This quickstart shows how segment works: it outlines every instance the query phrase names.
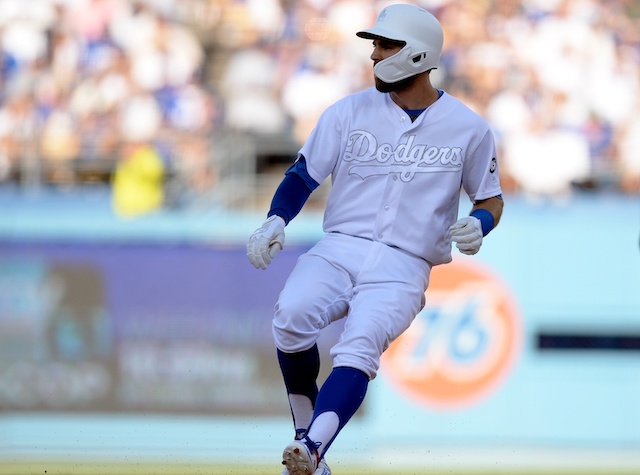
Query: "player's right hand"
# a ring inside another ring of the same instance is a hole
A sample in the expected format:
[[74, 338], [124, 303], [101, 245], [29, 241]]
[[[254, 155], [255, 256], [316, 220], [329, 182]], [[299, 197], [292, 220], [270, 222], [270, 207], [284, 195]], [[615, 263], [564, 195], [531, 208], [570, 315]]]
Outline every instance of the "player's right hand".
[[285, 222], [280, 216], [272, 215], [251, 235], [247, 243], [247, 256], [252, 265], [257, 268], [265, 270], [272, 261], [284, 246], [285, 238], [284, 227], [285, 229]]

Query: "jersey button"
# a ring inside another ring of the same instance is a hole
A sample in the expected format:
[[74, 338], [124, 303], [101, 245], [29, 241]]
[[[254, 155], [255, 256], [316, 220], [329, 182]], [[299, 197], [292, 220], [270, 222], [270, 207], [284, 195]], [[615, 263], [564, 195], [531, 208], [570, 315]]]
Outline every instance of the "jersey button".
[[384, 208], [385, 210], [389, 210], [389, 206], [387, 205], [385, 205]]
[[400, 119], [401, 121], [405, 121], [406, 119], [405, 115], [404, 117], [403, 115]]

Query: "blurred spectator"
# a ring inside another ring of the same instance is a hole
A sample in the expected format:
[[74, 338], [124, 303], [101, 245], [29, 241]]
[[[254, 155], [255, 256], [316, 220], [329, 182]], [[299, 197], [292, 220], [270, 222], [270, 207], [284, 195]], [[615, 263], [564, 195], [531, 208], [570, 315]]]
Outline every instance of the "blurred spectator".
[[3, 163], [0, 167], [5, 170], [6, 177], [10, 177], [13, 171], [25, 168], [33, 163], [33, 158], [36, 153], [36, 143], [33, 139], [38, 133], [38, 125], [39, 119], [37, 115], [33, 97], [30, 93], [31, 79], [25, 74], [17, 77], [8, 85], [5, 91], [6, 95], [0, 108], [0, 156]]
[[98, 41], [103, 38], [114, 16], [123, 2], [116, 0], [86, 0], [84, 1], [70, 4], [69, 26], [71, 26], [76, 33], [90, 43]]
[[42, 127], [42, 135], [40, 141], [40, 155], [42, 159], [52, 163], [54, 167], [53, 174], [55, 175], [52, 181], [69, 183], [73, 181], [72, 170], [69, 162], [78, 156], [80, 149], [80, 138], [77, 133], [77, 125], [67, 110], [63, 108], [49, 111]]
[[[622, 190], [629, 193], [640, 193], [640, 114], [636, 114], [620, 129], [619, 150], [619, 161]], [[640, 109], [640, 99], [635, 105]]]
[[113, 181], [113, 204], [114, 210], [119, 216], [131, 218], [146, 214], [157, 210], [162, 206], [164, 199], [164, 166], [161, 158], [153, 146], [146, 142], [133, 142], [126, 144], [123, 148], [121, 159], [116, 166]]
[[284, 134], [288, 125], [285, 113], [274, 91], [278, 79], [275, 75], [277, 68], [268, 50], [257, 48], [247, 48], [237, 54], [230, 60], [225, 72], [221, 86], [224, 95], [225, 105], [225, 125], [233, 129], [260, 134]]
[[345, 95], [349, 89], [349, 81], [340, 75], [336, 63], [336, 51], [332, 48], [325, 46], [317, 45], [308, 47], [304, 60], [299, 69], [292, 74], [284, 84], [281, 97], [281, 103], [287, 113], [294, 121], [293, 136], [301, 144], [311, 132], [322, 112], [330, 105]]
[[124, 142], [115, 169], [113, 179], [113, 206], [117, 214], [126, 217], [134, 217], [155, 211], [161, 207], [164, 201], [165, 164], [157, 149], [153, 145], [153, 140], [158, 134], [162, 120], [160, 107], [151, 95], [144, 93], [139, 93], [132, 97], [120, 108], [118, 117], [119, 133]]

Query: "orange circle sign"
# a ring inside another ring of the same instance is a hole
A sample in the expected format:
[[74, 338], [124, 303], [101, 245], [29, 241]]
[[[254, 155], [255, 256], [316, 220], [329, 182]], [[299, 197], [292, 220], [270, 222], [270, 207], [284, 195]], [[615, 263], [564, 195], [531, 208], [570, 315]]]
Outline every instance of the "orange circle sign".
[[408, 330], [395, 341], [384, 354], [382, 364], [383, 373], [402, 394], [418, 402], [443, 407], [466, 405], [489, 393], [508, 372], [520, 347], [520, 319], [510, 291], [499, 278], [482, 265], [471, 259], [458, 258], [449, 264], [435, 267], [432, 271], [424, 309], [418, 315]]

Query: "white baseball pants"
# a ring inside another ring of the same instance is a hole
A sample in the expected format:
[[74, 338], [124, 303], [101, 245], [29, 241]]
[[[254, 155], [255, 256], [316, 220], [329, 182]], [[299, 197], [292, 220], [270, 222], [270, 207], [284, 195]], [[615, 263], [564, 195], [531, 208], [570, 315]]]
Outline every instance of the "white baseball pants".
[[394, 339], [406, 330], [424, 305], [424, 293], [428, 284], [431, 267], [425, 260], [381, 243], [330, 232], [310, 250], [299, 258], [280, 295], [276, 305], [272, 329], [276, 347], [284, 352], [297, 352], [307, 350], [314, 345], [322, 329], [337, 320], [347, 316], [342, 334], [330, 352], [334, 367], [347, 366], [361, 370], [371, 379], [375, 378], [380, 365], [380, 357]]

